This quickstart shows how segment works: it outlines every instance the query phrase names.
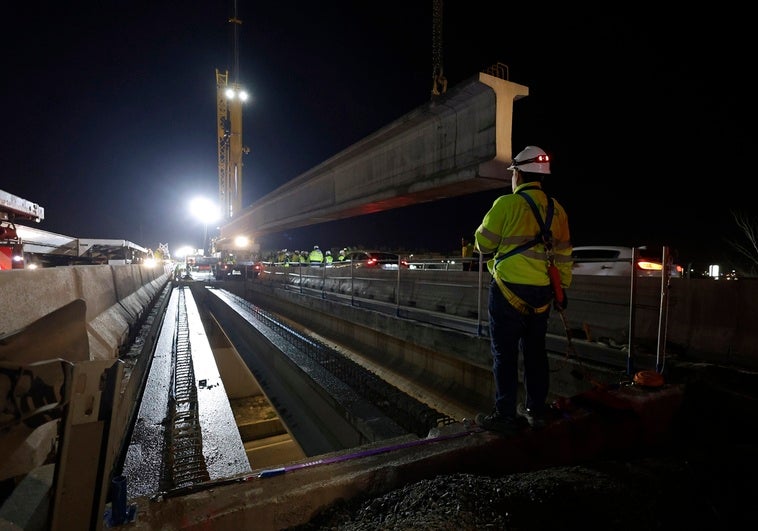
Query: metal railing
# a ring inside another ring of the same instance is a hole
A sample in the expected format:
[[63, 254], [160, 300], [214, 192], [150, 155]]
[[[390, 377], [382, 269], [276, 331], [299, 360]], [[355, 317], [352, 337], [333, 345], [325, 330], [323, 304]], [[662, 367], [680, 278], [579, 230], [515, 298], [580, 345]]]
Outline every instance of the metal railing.
[[[289, 267], [267, 263], [259, 277], [265, 282], [275, 282], [283, 289], [332, 300], [382, 313], [435, 325], [483, 337], [489, 337], [487, 303], [491, 277], [479, 255], [473, 258], [439, 257], [416, 260], [411, 256], [404, 258], [408, 266], [401, 266], [399, 257], [398, 267], [390, 270], [381, 270], [364, 267], [360, 262], [321, 266]], [[548, 332], [560, 336], [565, 335], [568, 327], [578, 339], [586, 339], [591, 342], [599, 341], [617, 348], [627, 348], [628, 364], [632, 365], [636, 344], [656, 343], [661, 360], [665, 352], [668, 309], [668, 277], [636, 279], [632, 282], [625, 277], [585, 276], [577, 275], [571, 289], [571, 306], [565, 324], [556, 313], [550, 317]], [[647, 331], [651, 317], [657, 321], [657, 332], [651, 336]], [[638, 323], [641, 314], [645, 316], [643, 326]], [[650, 283], [658, 281], [658, 290]]]
[[407, 266], [398, 264], [398, 268], [386, 269], [365, 267], [364, 263], [347, 261], [329, 265], [289, 264], [265, 263], [258, 280], [275, 283], [282, 289], [333, 300], [383, 313], [443, 326], [464, 332], [482, 335], [486, 328], [482, 326], [483, 311], [482, 304], [483, 276], [489, 277], [489, 273], [464, 270], [464, 263], [458, 258], [436, 258], [409, 262]]

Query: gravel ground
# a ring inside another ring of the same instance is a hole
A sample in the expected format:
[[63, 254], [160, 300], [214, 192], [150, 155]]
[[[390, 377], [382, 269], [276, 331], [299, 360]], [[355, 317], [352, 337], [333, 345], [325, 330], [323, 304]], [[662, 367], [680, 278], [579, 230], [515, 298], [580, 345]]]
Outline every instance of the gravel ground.
[[711, 371], [699, 370], [697, 382], [690, 382], [688, 397], [672, 428], [669, 442], [644, 454], [623, 456], [497, 477], [462, 472], [434, 477], [404, 486], [378, 496], [360, 497], [337, 503], [301, 526], [293, 527], [290, 531], [335, 530], [345, 531], [518, 530], [571, 530], [604, 529], [617, 531], [758, 529], [758, 442], [754, 428], [758, 420], [758, 374], [738, 372], [712, 378]]
[[332, 505], [303, 525], [291, 527], [289, 531], [337, 530], [348, 531], [586, 530], [598, 529], [618, 531], [675, 530], [727, 530], [758, 529], [758, 439], [754, 434], [758, 416], [758, 373], [697, 366], [687, 380], [688, 393], [662, 448], [646, 449], [646, 454], [617, 456], [563, 466], [493, 477], [461, 469], [457, 473], [433, 477], [378, 494], [362, 495]]
[[729, 444], [688, 449], [684, 452], [668, 451], [624, 461], [607, 460], [577, 466], [559, 467], [498, 477], [479, 476], [463, 473], [441, 476], [407, 485], [378, 497], [357, 499], [336, 504], [303, 526], [293, 527], [291, 531], [324, 530], [362, 531], [377, 530], [470, 530], [492, 529], [515, 530], [548, 529], [552, 530], [595, 529], [632, 530], [685, 529], [689, 530], [758, 529], [758, 514], [754, 508], [758, 495], [755, 479], [758, 473], [758, 445]]
[[758, 440], [753, 433], [758, 416], [758, 374], [729, 371], [725, 376], [720, 368], [698, 366], [691, 377], [684, 379], [689, 389], [686, 405], [673, 429], [673, 443], [648, 455], [628, 456], [494, 477], [462, 471], [418, 481], [378, 495], [362, 495], [332, 505], [303, 525], [291, 527], [287, 531], [312, 531], [316, 530], [359, 531], [576, 530], [599, 529], [621, 531], [758, 529]]

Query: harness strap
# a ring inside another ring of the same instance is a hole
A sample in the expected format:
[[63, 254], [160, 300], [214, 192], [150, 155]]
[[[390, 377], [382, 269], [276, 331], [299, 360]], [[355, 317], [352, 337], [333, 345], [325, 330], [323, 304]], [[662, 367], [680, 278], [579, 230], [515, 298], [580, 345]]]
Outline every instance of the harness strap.
[[516, 193], [525, 199], [531, 208], [540, 227], [540, 233], [536, 235], [533, 239], [522, 244], [502, 255], [495, 257], [493, 270], [496, 268], [500, 261], [511, 256], [522, 252], [541, 242], [544, 244], [548, 252], [552, 251], [552, 234], [550, 230], [554, 210], [553, 199], [546, 194], [548, 202], [547, 213], [547, 219], [543, 221], [536, 205], [529, 195], [525, 193], [525, 190], [534, 189], [540, 189], [535, 187], [531, 188], [527, 187]]
[[549, 302], [543, 306], [535, 308], [516, 295], [513, 291], [509, 289], [496, 273], [493, 275], [501, 292], [512, 307], [513, 307], [523, 315], [541, 314], [549, 310], [550, 306]]
[[545, 218], [544, 222], [539, 213], [539, 211], [533, 199], [522, 190], [518, 192], [529, 204], [540, 227], [540, 236], [548, 251], [552, 251], [552, 233], [550, 227], [551, 227], [554, 208], [552, 197], [547, 196], [548, 203], [546, 220]]

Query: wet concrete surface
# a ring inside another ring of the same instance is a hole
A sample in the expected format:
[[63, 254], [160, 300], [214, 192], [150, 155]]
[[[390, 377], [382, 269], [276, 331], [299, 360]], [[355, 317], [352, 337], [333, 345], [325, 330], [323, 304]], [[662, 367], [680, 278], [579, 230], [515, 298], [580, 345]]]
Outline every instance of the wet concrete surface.
[[[174, 288], [166, 312], [130, 442], [127, 450], [122, 473], [127, 479], [127, 497], [150, 496], [161, 492], [164, 488], [166, 462], [169, 451], [166, 447], [168, 438], [167, 430], [171, 430], [170, 403], [172, 394], [173, 368], [172, 352], [175, 347], [175, 339], [179, 306], [178, 288]], [[197, 406], [202, 437], [202, 450], [205, 468], [211, 481], [250, 472], [250, 466], [227, 395], [201, 322], [198, 310], [192, 297], [188, 296], [184, 300], [189, 327], [192, 363], [197, 394]]]

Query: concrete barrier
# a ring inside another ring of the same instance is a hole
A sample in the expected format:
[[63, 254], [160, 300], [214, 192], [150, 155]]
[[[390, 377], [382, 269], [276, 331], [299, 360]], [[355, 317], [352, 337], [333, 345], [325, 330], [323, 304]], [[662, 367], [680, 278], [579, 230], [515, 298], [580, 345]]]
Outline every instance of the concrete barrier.
[[[86, 308], [84, 318], [88, 339], [90, 360], [117, 358], [121, 347], [127, 342], [130, 330], [141, 319], [151, 302], [170, 279], [170, 273], [162, 268], [149, 268], [141, 265], [93, 266], [88, 265], [30, 270], [16, 270], [1, 272], [0, 277], [0, 340], [21, 333], [33, 323], [77, 300], [84, 300]], [[50, 358], [59, 358], [61, 353], [51, 353]]]

